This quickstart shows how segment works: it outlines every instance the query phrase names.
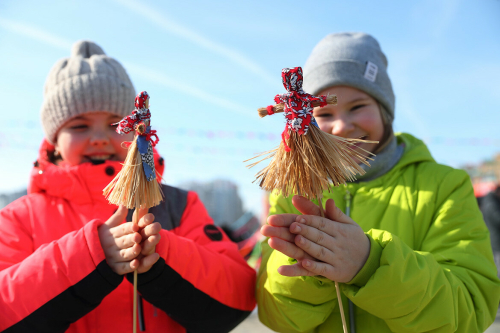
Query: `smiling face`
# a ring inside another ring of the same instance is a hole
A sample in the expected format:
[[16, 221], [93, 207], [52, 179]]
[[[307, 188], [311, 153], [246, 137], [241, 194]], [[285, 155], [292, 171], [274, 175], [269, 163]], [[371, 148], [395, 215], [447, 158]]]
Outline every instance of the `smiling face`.
[[71, 165], [77, 165], [86, 162], [98, 163], [107, 160], [124, 161], [128, 150], [121, 147], [122, 141], [132, 141], [134, 135], [133, 132], [126, 135], [121, 135], [115, 132], [116, 126], [111, 124], [121, 121], [121, 117], [112, 113], [104, 112], [88, 112], [72, 118], [59, 129], [56, 140], [55, 148], [60, 153], [62, 160]]
[[[345, 138], [357, 138], [376, 141], [381, 141], [384, 135], [384, 127], [382, 119], [381, 112], [378, 102], [369, 95], [355, 88], [344, 86], [333, 86], [322, 91], [317, 95], [324, 95], [333, 94], [337, 96], [338, 101], [337, 105], [328, 105], [322, 108], [314, 108], [313, 114], [321, 130], [328, 133]], [[357, 146], [371, 152], [374, 152], [378, 144], [372, 143], [362, 143]]]

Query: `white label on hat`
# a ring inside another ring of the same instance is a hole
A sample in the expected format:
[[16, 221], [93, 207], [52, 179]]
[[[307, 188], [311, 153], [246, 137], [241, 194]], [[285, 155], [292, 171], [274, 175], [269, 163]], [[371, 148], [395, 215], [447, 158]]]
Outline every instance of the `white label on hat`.
[[366, 70], [365, 69], [364, 77], [368, 80], [372, 82], [375, 82], [377, 73], [378, 71], [378, 66], [373, 63], [369, 61], [367, 61]]

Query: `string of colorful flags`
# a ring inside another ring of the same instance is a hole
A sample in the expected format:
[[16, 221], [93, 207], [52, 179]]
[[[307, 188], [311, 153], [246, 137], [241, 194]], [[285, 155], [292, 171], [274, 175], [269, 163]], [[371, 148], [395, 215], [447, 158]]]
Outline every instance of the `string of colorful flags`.
[[[267, 132], [241, 131], [231, 131], [223, 130], [219, 131], [205, 130], [198, 130], [183, 128], [179, 128], [169, 127], [164, 132], [170, 135], [196, 138], [196, 137], [213, 140], [216, 139], [228, 139], [251, 140], [265, 140], [274, 141], [280, 138], [274, 133]], [[500, 138], [479, 138], [475, 137], [461, 138], [456, 138], [442, 137], [436, 136], [438, 137], [427, 137], [422, 140], [427, 144], [452, 146], [457, 145], [462, 146], [466, 145], [479, 146], [500, 146]]]
[[[242, 140], [240, 141], [252, 140], [271, 141], [275, 142], [280, 139], [277, 134], [272, 132], [256, 131], [244, 131], [225, 129], [221, 130], [201, 129], [182, 127], [178, 127], [168, 126], [170, 127], [155, 126], [159, 131], [168, 137], [199, 138], [205, 140]], [[0, 147], [5, 147], [13, 138], [17, 133], [24, 133], [18, 136], [23, 138], [14, 140], [22, 145], [31, 147], [34, 143], [24, 142], [30, 138], [29, 132], [39, 132], [37, 137], [41, 135], [40, 126], [38, 122], [33, 120], [11, 119], [7, 119], [5, 128], [13, 130], [13, 133], [9, 131], [0, 131]], [[458, 146], [495, 146], [500, 147], [500, 138], [476, 137], [453, 138], [449, 137], [434, 136], [432, 137], [424, 137], [423, 140], [426, 144], [433, 145]], [[38, 147], [39, 143], [35, 141], [34, 145]], [[15, 130], [22, 127], [23, 131]]]
[[[193, 154], [198, 155], [202, 154], [205, 155], [219, 155], [226, 156], [231, 159], [235, 156], [240, 156], [236, 158], [241, 160], [241, 156], [251, 156], [259, 152], [253, 148], [247, 148], [239, 146], [237, 147], [223, 147], [215, 145], [202, 145], [167, 142], [159, 142], [160, 150], [164, 153], [170, 152], [171, 153]], [[0, 149], [8, 149], [10, 148], [18, 150], [29, 150], [34, 152], [38, 151], [42, 137], [37, 135], [36, 139], [23, 135], [6, 135], [8, 134], [0, 131]]]

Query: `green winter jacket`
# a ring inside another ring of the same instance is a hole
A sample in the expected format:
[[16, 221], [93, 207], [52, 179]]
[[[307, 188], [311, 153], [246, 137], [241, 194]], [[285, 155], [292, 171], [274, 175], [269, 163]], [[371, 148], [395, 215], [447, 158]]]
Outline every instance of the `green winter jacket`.
[[[344, 309], [348, 317], [348, 298], [355, 304], [354, 313], [357, 333], [374, 332], [483, 332], [494, 320], [500, 300], [500, 282], [497, 277], [488, 232], [478, 207], [468, 175], [464, 171], [437, 164], [423, 142], [407, 134], [397, 134], [397, 141], [405, 145], [405, 151], [399, 162], [386, 174], [372, 181], [346, 184], [324, 193], [324, 199], [333, 198], [337, 206], [345, 212], [347, 191], [351, 196], [350, 205], [352, 218], [363, 228], [371, 243], [369, 258], [358, 274], [348, 284], [340, 284]], [[272, 329], [281, 332], [343, 332], [334, 282], [322, 277], [285, 277], [276, 272], [279, 266], [292, 264], [294, 260], [269, 247], [266, 239], [263, 243], [263, 257], [258, 279], [257, 300], [260, 320]], [[291, 203], [291, 197], [271, 196], [270, 214], [293, 213], [300, 214]]]

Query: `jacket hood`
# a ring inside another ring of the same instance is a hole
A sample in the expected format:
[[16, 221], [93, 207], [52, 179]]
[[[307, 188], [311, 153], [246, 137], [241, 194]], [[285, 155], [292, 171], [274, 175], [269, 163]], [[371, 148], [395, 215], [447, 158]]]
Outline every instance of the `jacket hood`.
[[398, 163], [394, 167], [394, 169], [399, 169], [407, 166], [414, 163], [427, 162], [435, 162], [429, 150], [423, 141], [407, 133], [395, 133], [397, 140], [398, 144], [404, 144], [405, 148], [403, 155]]
[[397, 145], [403, 145], [404, 149], [402, 156], [399, 160], [390, 170], [378, 177], [366, 181], [362, 179], [358, 182], [352, 182], [347, 185], [351, 187], [351, 191], [360, 186], [376, 187], [386, 182], [394, 177], [399, 177], [399, 174], [407, 167], [414, 164], [429, 162], [435, 162], [429, 150], [423, 141], [407, 133], [394, 133], [397, 141]]
[[[63, 163], [60, 165], [56, 165], [50, 162], [48, 158], [48, 153], [54, 150], [54, 146], [44, 139], [39, 150], [39, 156], [35, 162], [32, 170], [28, 187], [28, 194], [35, 193], [45, 193], [49, 195], [62, 198], [73, 201], [79, 204], [90, 204], [100, 201], [106, 201], [102, 191], [107, 185], [118, 173], [122, 167], [122, 162], [118, 161], [107, 161], [101, 164], [95, 165], [91, 163], [84, 163], [74, 166], [70, 166]], [[154, 153], [155, 167], [157, 172], [162, 176], [164, 169], [164, 160], [153, 147]]]

